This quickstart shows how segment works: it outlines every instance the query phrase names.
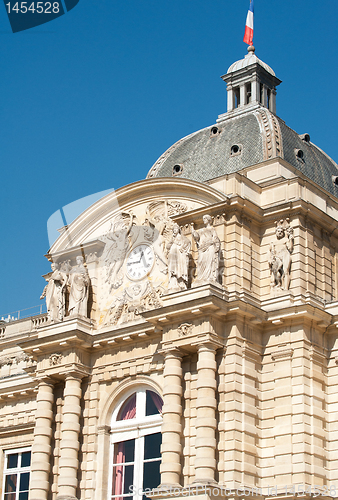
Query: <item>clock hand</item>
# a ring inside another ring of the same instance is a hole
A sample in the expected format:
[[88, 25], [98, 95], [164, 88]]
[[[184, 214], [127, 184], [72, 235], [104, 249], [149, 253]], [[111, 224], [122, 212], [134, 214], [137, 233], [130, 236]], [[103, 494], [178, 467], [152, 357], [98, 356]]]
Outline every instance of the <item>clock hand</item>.
[[147, 266], [147, 262], [143, 253], [142, 251], [142, 255], [141, 260], [143, 260], [144, 267], [145, 266]]

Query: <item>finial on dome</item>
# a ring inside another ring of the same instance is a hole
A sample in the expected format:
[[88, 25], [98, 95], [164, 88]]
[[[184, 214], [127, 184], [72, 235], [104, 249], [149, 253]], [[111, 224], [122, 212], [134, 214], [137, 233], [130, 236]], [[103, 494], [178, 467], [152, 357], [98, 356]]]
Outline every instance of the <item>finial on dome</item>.
[[253, 53], [255, 53], [255, 47], [253, 45], [249, 45], [247, 49], [249, 54], [252, 52]]

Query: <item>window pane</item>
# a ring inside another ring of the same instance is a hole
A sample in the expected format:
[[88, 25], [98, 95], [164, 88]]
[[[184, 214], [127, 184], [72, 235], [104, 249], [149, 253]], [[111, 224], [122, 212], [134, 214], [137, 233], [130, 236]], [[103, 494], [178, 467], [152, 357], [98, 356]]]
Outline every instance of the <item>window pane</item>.
[[19, 493], [19, 500], [28, 500], [28, 490], [27, 492], [23, 492]]
[[21, 473], [20, 478], [20, 487], [19, 491], [22, 492], [27, 490], [28, 492], [29, 486], [29, 477], [30, 473], [28, 472], [24, 473]]
[[16, 500], [16, 493], [5, 493], [4, 498], [6, 500]]
[[8, 455], [8, 460], [7, 467], [8, 469], [15, 468], [18, 466], [18, 453], [14, 453], [16, 454], [12, 454]]
[[134, 462], [135, 442], [134, 438], [133, 440], [126, 441], [119, 443], [115, 443], [114, 462], [116, 464], [123, 464], [127, 462]]
[[17, 475], [16, 474], [6, 475], [5, 488], [5, 492], [15, 492], [16, 490], [17, 479]]
[[162, 441], [162, 434], [160, 433], [155, 433], [157, 434], [153, 434], [145, 436], [145, 441], [144, 458], [145, 460], [154, 458], [158, 458], [161, 456], [160, 453], [160, 448]]
[[123, 405], [117, 417], [117, 421], [133, 419], [136, 415], [136, 393], [133, 394], [133, 395], [129, 397], [125, 403]]
[[158, 414], [162, 414], [162, 410], [163, 402], [160, 396], [152, 391], [146, 391], [146, 416]]
[[160, 477], [160, 461], [156, 461], [152, 462], [148, 462], [144, 463], [143, 474], [143, 490], [150, 488], [150, 489], [155, 488], [160, 485], [161, 480]]
[[133, 485], [133, 474], [134, 466], [132, 465], [128, 465], [124, 467], [126, 468], [125, 469], [124, 486], [123, 493], [128, 494], [132, 493], [131, 492], [129, 489], [129, 487]]
[[31, 460], [31, 452], [29, 451], [22, 453], [21, 462], [21, 467], [26, 467], [30, 466]]
[[130, 494], [129, 488], [133, 483], [133, 478], [134, 466], [132, 465], [122, 466], [124, 465], [113, 466], [113, 478], [112, 491], [112, 495], [119, 496], [123, 494]]

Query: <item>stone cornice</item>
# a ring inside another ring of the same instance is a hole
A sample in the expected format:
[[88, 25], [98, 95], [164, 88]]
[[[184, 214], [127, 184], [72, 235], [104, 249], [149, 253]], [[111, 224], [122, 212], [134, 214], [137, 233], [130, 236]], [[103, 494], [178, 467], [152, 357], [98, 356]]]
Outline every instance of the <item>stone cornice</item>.
[[35, 421], [24, 424], [20, 424], [11, 426], [1, 427], [0, 428], [0, 437], [3, 438], [10, 436], [17, 436], [21, 434], [25, 434], [28, 433], [32, 434], [32, 440], [33, 438], [33, 433], [35, 425]]
[[50, 261], [57, 262], [63, 259], [71, 259], [75, 260], [76, 256], [84, 256], [89, 253], [97, 252], [98, 253], [102, 252], [103, 248], [105, 247], [105, 243], [98, 239], [92, 241], [81, 244], [68, 249], [53, 253], [48, 253], [44, 256]]

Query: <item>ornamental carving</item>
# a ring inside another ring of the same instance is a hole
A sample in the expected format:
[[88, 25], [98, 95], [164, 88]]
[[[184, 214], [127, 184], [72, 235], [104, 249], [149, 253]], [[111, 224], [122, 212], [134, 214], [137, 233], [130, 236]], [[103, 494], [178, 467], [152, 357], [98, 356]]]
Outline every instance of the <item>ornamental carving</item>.
[[277, 221], [275, 231], [276, 237], [276, 241], [270, 243], [268, 262], [270, 269], [271, 276], [270, 285], [272, 289], [288, 290], [290, 285], [290, 274], [292, 258], [291, 255], [293, 251], [294, 243], [294, 234], [293, 229], [290, 225], [288, 219]]
[[63, 355], [59, 353], [54, 353], [49, 356], [49, 360], [50, 366], [55, 366], [61, 364]]
[[[188, 272], [187, 268], [190, 248], [190, 243], [180, 231], [174, 228], [175, 224], [171, 217], [187, 212], [187, 205], [181, 201], [175, 200], [158, 199], [144, 207], [143, 212], [121, 212], [111, 220], [109, 231], [101, 238], [105, 245], [100, 261], [98, 281], [98, 309], [103, 312], [99, 319], [99, 325], [125, 322], [124, 318], [135, 318], [144, 310], [155, 307], [161, 307], [160, 295], [168, 288], [180, 290], [186, 288]], [[183, 251], [180, 269], [174, 261], [173, 256], [174, 250], [179, 247]], [[170, 273], [167, 272], [170, 261]], [[147, 288], [147, 283], [152, 285]]]
[[104, 319], [102, 326], [122, 324], [139, 319], [142, 312], [156, 308], [163, 307], [160, 298], [163, 294], [163, 289], [154, 289], [150, 282], [146, 282], [141, 284], [135, 284], [131, 287], [126, 288], [115, 300], [107, 312]]
[[15, 355], [9, 356], [4, 356], [0, 357], [0, 367], [7, 365], [19, 364], [21, 362], [26, 362], [31, 361], [29, 357], [26, 353], [22, 352], [20, 353]]
[[184, 323], [180, 325], [177, 330], [178, 330], [178, 335], [181, 336], [179, 337], [188, 335], [192, 333], [193, 325], [188, 323]]

